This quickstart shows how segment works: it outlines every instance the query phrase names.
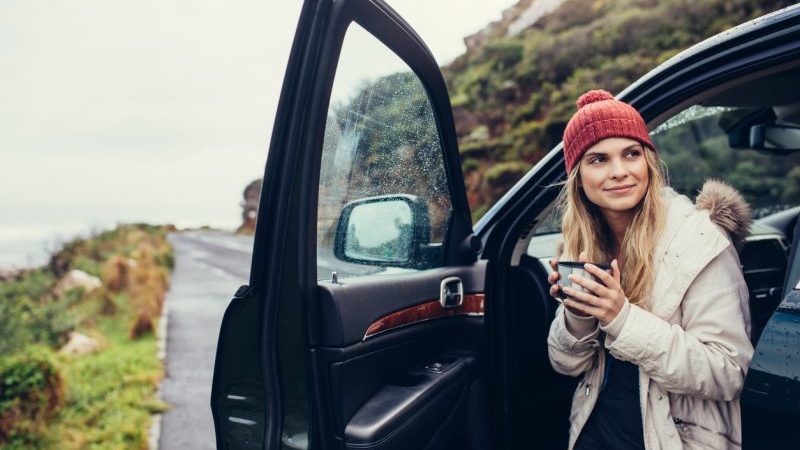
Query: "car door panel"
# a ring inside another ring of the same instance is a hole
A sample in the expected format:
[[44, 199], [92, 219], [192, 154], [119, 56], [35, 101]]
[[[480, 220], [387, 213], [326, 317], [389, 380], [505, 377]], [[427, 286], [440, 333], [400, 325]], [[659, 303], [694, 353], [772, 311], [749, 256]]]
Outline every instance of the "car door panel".
[[[469, 361], [468, 378], [470, 385], [479, 377], [479, 367], [475, 362], [476, 348], [480, 346], [483, 318], [471, 316], [461, 316], [425, 322], [393, 331], [345, 348], [318, 348], [313, 351], [315, 364], [320, 368], [314, 382], [325, 386], [330, 395], [326, 400], [333, 421], [330, 425], [332, 433], [342, 440], [348, 423], [361, 408], [370, 403], [372, 398], [384, 388], [391, 390], [391, 386], [404, 386], [407, 393], [407, 401], [417, 395], [411, 392], [420, 389], [428, 382], [434, 383], [427, 388], [437, 392], [439, 378], [426, 379], [418, 374], [419, 370], [435, 362]], [[386, 411], [392, 410], [387, 403]]]
[[[455, 423], [463, 427], [465, 408], [470, 388], [480, 377], [478, 362], [483, 336], [483, 290], [485, 262], [470, 266], [438, 268], [411, 274], [356, 278], [339, 283], [320, 282], [318, 287], [322, 322], [322, 346], [313, 351], [318, 383], [330, 392], [331, 432], [348, 448], [420, 448], [434, 443], [434, 435], [453, 437]], [[462, 280], [465, 303], [470, 304], [470, 299], [480, 299], [471, 310], [460, 307], [445, 309], [438, 303], [441, 281], [455, 276]], [[368, 336], [367, 331], [376, 324], [384, 324], [389, 327]], [[401, 322], [387, 320], [409, 310]]]
[[[457, 276], [462, 282], [465, 295], [483, 293], [485, 261], [466, 267], [448, 267], [432, 269], [417, 273], [372, 277], [354, 278], [342, 283], [319, 282], [318, 295], [321, 314], [321, 345], [328, 347], [344, 347], [364, 340], [371, 327], [378, 330], [395, 328], [388, 324], [381, 326], [381, 321], [388, 321], [394, 313], [397, 321], [414, 323], [433, 319], [446, 314], [471, 314], [482, 315], [482, 307], [474, 308], [469, 311], [464, 308], [454, 308], [447, 312], [438, 304], [441, 281], [450, 277]], [[408, 313], [414, 317], [396, 317], [397, 312], [414, 309]], [[420, 310], [419, 306], [431, 304], [431, 308]]]

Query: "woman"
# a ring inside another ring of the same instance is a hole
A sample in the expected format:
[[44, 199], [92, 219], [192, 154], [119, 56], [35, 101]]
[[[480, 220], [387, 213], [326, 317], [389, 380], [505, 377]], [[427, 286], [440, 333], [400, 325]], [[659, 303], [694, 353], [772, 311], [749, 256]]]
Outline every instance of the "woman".
[[[741, 448], [739, 396], [753, 351], [749, 338], [748, 292], [739, 264], [737, 250], [750, 224], [750, 209], [736, 190], [720, 182], [707, 181], [695, 204], [665, 185], [655, 147], [649, 137], [645, 123], [635, 108], [616, 100], [606, 91], [589, 91], [578, 100], [578, 109], [564, 132], [564, 148], [568, 177], [562, 195], [564, 248], [560, 259], [612, 263], [610, 274], [589, 263], [586, 267], [600, 282], [572, 276], [571, 281], [587, 289], [586, 293], [564, 288], [565, 299], [551, 326], [548, 339], [549, 356], [554, 369], [563, 374], [582, 377], [574, 394], [570, 422], [570, 449], [608, 449]], [[551, 295], [560, 297], [557, 271], [550, 274]]]

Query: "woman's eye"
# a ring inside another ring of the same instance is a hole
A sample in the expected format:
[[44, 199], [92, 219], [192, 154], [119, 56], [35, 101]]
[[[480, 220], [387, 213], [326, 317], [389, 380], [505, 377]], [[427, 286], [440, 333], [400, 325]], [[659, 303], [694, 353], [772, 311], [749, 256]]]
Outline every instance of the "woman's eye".
[[593, 164], [597, 162], [600, 162], [604, 159], [601, 157], [595, 157], [590, 160], [590, 164]]
[[632, 157], [635, 157], [640, 155], [640, 152], [637, 150], [631, 150], [633, 151], [629, 151], [627, 154]]

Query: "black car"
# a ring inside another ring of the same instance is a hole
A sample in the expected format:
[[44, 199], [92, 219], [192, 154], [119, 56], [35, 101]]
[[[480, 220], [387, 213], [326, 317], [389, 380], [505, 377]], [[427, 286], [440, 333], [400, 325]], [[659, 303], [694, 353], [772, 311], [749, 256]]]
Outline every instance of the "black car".
[[[546, 260], [553, 255], [560, 235], [555, 200], [566, 173], [560, 145], [552, 150], [473, 226], [468, 205], [449, 96], [438, 65], [418, 35], [381, 0], [305, 0], [282, 90], [264, 177], [249, 285], [240, 287], [224, 316], [217, 353], [211, 401], [219, 449], [397, 449], [566, 448], [570, 403], [577, 380], [554, 373], [547, 357], [546, 336], [557, 305], [548, 295]], [[705, 178], [720, 178], [748, 195], [757, 220], [740, 256], [749, 289], [756, 351], [742, 396], [745, 448], [798, 444], [800, 411], [800, 257], [794, 237], [798, 227], [797, 189], [800, 181], [800, 7], [791, 7], [749, 22], [696, 45], [647, 74], [617, 96], [641, 111], [662, 158], [668, 165], [671, 186], [692, 199]], [[365, 73], [383, 75], [368, 83], [354, 84]]]

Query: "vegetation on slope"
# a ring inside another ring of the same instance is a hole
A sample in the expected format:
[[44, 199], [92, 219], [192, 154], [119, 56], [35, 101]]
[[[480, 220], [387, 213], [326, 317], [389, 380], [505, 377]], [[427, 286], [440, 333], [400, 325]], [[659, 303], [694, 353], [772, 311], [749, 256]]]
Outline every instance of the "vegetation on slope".
[[[165, 407], [154, 398], [156, 384], [163, 376], [162, 364], [157, 355], [155, 331], [168, 284], [169, 271], [173, 262], [172, 249], [167, 241], [165, 228], [145, 225], [123, 225], [88, 239], [79, 239], [68, 243], [52, 257], [48, 266], [23, 272], [13, 279], [0, 283], [0, 447], [7, 449], [74, 449], [85, 448], [114, 449], [147, 448], [147, 432], [151, 414]], [[81, 270], [100, 279], [101, 285], [93, 290], [82, 287], [66, 288], [59, 282], [74, 270]], [[65, 352], [63, 348], [74, 331], [91, 338], [93, 348], [83, 353]]]
[[444, 69], [452, 99], [473, 216], [476, 220], [516, 181], [561, 139], [566, 122], [574, 111], [576, 98], [588, 89], [601, 88], [616, 93], [667, 59], [694, 44], [743, 22], [794, 3], [790, 1], [714, 0], [693, 1], [679, 0], [567, 0], [558, 8], [516, 36], [506, 37], [502, 26], [485, 45], [461, 56]]
[[467, 177], [470, 202], [476, 219], [549, 150], [560, 141], [567, 121], [575, 110], [575, 99], [588, 89], [601, 88], [616, 93], [667, 59], [694, 44], [743, 22], [795, 3], [790, 1], [714, 0], [693, 1], [679, 0], [567, 0], [558, 8], [516, 36], [506, 38], [502, 24], [485, 45], [461, 56], [444, 69], [452, 99], [465, 171], [479, 174]]

